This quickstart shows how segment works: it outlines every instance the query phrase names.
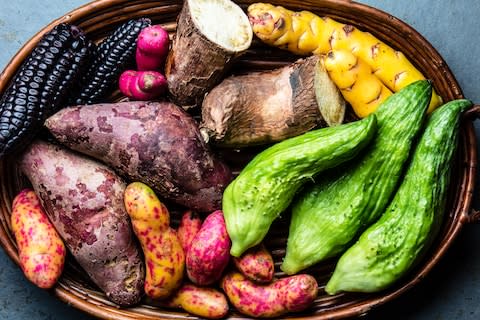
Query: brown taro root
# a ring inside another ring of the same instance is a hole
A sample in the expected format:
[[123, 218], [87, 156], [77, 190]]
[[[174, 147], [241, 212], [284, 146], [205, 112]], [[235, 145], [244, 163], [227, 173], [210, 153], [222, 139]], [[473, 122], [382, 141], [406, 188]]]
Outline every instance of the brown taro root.
[[28, 177], [41, 201], [47, 215], [67, 247], [81, 266], [100, 289], [105, 292], [108, 298], [119, 305], [127, 306], [139, 302], [143, 294], [144, 267], [139, 249], [136, 245], [128, 215], [123, 204], [123, 193], [126, 185], [111, 169], [91, 159], [47, 142], [35, 141], [27, 149], [20, 160], [20, 169]]
[[250, 46], [253, 37], [253, 33], [247, 16], [239, 6], [229, 0], [186, 0], [178, 19], [176, 36], [166, 61], [165, 72], [169, 90], [174, 102], [186, 109], [195, 106], [200, 106], [204, 95], [214, 86], [220, 82], [234, 60], [246, 51]]
[[73, 149], [101, 160], [131, 181], [141, 181], [155, 190], [164, 198], [200, 212], [209, 212], [220, 208], [223, 190], [231, 180], [230, 170], [220, 161], [213, 156], [201, 136], [196, 122], [181, 108], [169, 102], [123, 102], [118, 103], [71, 107], [63, 109], [48, 119], [45, 124], [50, 131], [60, 142]]
[[275, 70], [230, 77], [226, 79], [208, 93], [202, 104], [202, 122], [200, 126], [202, 134], [206, 140], [225, 147], [239, 147], [264, 144], [279, 141], [302, 134], [314, 128], [341, 124], [344, 120], [345, 108], [345, 103], [340, 93], [328, 76], [317, 56], [312, 56]]

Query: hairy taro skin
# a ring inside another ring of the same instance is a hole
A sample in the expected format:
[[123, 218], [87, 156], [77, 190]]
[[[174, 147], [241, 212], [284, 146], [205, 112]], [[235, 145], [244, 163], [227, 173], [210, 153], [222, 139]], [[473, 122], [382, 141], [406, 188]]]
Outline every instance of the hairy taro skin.
[[231, 242], [226, 229], [223, 213], [220, 209], [208, 215], [203, 223], [201, 228], [192, 241], [190, 248], [187, 253], [186, 262], [187, 275], [192, 282], [199, 285], [209, 285], [219, 280], [223, 272], [229, 261], [230, 257], [229, 250], [230, 252]]
[[31, 144], [21, 158], [19, 164], [22, 171], [31, 182], [48, 216], [70, 251], [95, 284], [114, 302], [120, 305], [131, 305], [137, 303], [143, 294], [144, 267], [141, 258], [141, 253], [134, 240], [130, 220], [123, 204], [123, 194], [126, 185], [111, 169], [97, 162], [56, 145], [37, 140]]
[[131, 219], [134, 231], [141, 244], [144, 253], [146, 269], [145, 286], [145, 291], [146, 295], [152, 298], [157, 299], [165, 298], [171, 295], [180, 285], [184, 275], [185, 257], [181, 244], [174, 229], [170, 228], [170, 215], [168, 210], [164, 204], [159, 200], [151, 188], [144, 184], [139, 182], [133, 182], [127, 186], [124, 198], [125, 206]]
[[175, 308], [180, 308], [194, 315], [209, 319], [217, 319], [224, 318], [227, 314], [229, 310], [228, 302], [224, 294], [218, 290], [213, 288], [196, 286], [188, 283], [182, 286], [172, 297], [162, 302], [164, 306]]
[[40, 203], [40, 201], [32, 189], [24, 189], [13, 199], [11, 220], [13, 232], [18, 246], [20, 265], [26, 277], [37, 286], [44, 289], [52, 288], [55, 285], [62, 273], [66, 255], [66, 250], [63, 242], [48, 218]]
[[123, 176], [127, 177], [130, 181], [140, 181], [150, 186], [163, 197], [200, 212], [211, 212], [221, 208], [222, 193], [232, 178], [229, 168], [213, 156], [200, 134], [196, 121], [181, 108], [169, 102], [121, 102], [123, 103], [102, 104], [65, 108], [48, 119], [45, 124], [52, 134], [63, 144], [73, 149], [103, 161]]
[[202, 220], [198, 214], [188, 209], [182, 216], [177, 232], [178, 237], [181, 244], [184, 250], [185, 254], [187, 253], [189, 249], [194, 238], [201, 228], [202, 224]]
[[249, 249], [240, 257], [233, 257], [234, 264], [237, 268], [244, 276], [253, 281], [260, 283], [268, 283], [272, 281], [274, 273], [274, 263], [273, 259], [271, 255], [266, 248], [263, 243]]
[[231, 272], [222, 279], [221, 286], [233, 306], [240, 312], [248, 316], [269, 318], [283, 315], [289, 312], [299, 312], [304, 310], [310, 306], [317, 296], [318, 290], [318, 285], [316, 281], [312, 276], [305, 274], [301, 274], [284, 278], [277, 280], [270, 284], [258, 284], [248, 279], [239, 272]]

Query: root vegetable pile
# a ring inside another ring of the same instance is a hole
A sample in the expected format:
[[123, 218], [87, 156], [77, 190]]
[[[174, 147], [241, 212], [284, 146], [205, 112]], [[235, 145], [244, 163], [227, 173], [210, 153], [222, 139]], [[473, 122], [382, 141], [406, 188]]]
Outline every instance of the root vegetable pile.
[[[217, 319], [228, 317], [229, 304], [245, 316], [270, 318], [307, 310], [315, 301], [320, 287], [312, 274], [294, 274], [321, 261], [344, 254], [324, 291], [329, 295], [344, 291], [376, 292], [396, 283], [428, 248], [441, 220], [461, 113], [472, 105], [470, 101], [460, 99], [434, 111], [443, 101], [420, 71], [401, 53], [369, 33], [307, 11], [297, 12], [269, 4], [253, 3], [246, 10], [229, 0], [184, 0], [174, 35], [168, 32], [172, 26], [153, 24], [147, 16], [122, 23], [96, 45], [78, 27], [60, 23], [40, 40], [0, 99], [0, 157], [15, 163], [34, 189], [19, 189], [12, 203], [11, 224], [18, 249], [20, 266], [26, 277], [40, 288], [53, 288], [61, 277], [68, 250], [93, 283], [116, 307], [131, 307], [143, 301], [155, 307], [180, 309], [202, 318]], [[259, 42], [291, 51], [291, 62], [275, 69], [252, 72], [240, 68], [259, 46], [267, 52], [275, 51]], [[268, 251], [276, 219], [290, 222], [285, 257], [278, 273], [274, 259], [283, 250]], [[406, 209], [418, 206], [418, 191], [429, 208], [416, 208], [414, 217]], [[48, 142], [41, 140], [40, 130], [47, 129]], [[390, 245], [371, 257], [371, 249]], [[428, 109], [434, 122], [425, 127]], [[411, 150], [417, 150], [410, 160]]]

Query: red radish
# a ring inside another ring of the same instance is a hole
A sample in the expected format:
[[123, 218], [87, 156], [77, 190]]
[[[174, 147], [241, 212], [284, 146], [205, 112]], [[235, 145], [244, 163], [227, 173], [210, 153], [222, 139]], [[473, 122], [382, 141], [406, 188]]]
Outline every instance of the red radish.
[[137, 68], [139, 71], [154, 70], [158, 70], [162, 69], [169, 49], [169, 37], [168, 32], [159, 25], [154, 25], [143, 29], [139, 35], [137, 42], [136, 57]]
[[154, 99], [159, 97], [166, 92], [167, 84], [165, 77], [161, 73], [154, 71], [138, 71], [128, 70], [123, 72], [119, 80], [119, 89], [124, 95], [132, 99], [145, 101]]

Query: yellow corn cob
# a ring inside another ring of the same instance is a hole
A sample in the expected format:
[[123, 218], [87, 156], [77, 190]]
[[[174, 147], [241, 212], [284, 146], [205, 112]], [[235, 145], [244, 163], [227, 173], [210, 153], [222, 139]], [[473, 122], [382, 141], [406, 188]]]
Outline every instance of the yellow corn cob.
[[[361, 31], [350, 25], [345, 25], [327, 17], [320, 17], [308, 11], [295, 12], [281, 7], [263, 3], [256, 3], [249, 6], [248, 13], [254, 33], [264, 42], [270, 45], [285, 49], [297, 54], [315, 54], [324, 55], [333, 50], [348, 50], [368, 64], [378, 78], [392, 91], [396, 92], [413, 82], [426, 79], [400, 51], [395, 50], [369, 33]], [[432, 97], [428, 111], [432, 111], [442, 103], [442, 99], [434, 91]]]
[[374, 75], [372, 70], [369, 65], [349, 51], [345, 50], [330, 51], [324, 58], [324, 65], [330, 77], [340, 90], [345, 100], [349, 102], [357, 116], [363, 118], [375, 111], [382, 102], [392, 95], [392, 92]]

